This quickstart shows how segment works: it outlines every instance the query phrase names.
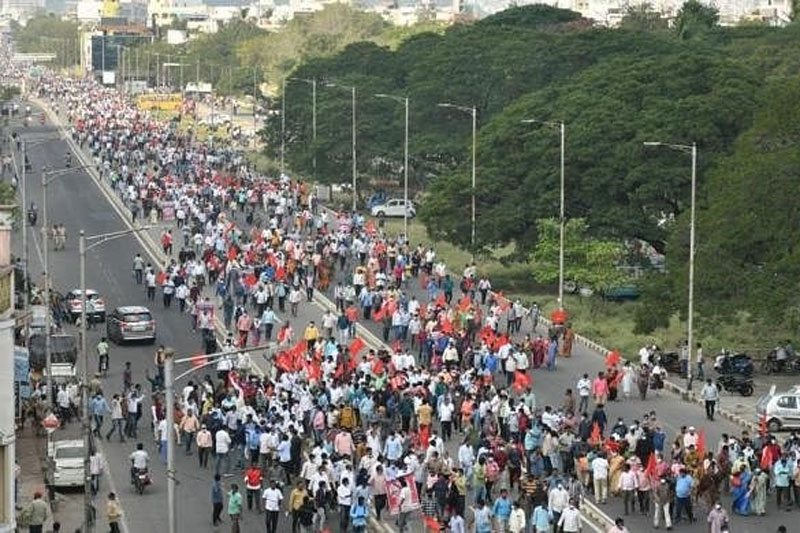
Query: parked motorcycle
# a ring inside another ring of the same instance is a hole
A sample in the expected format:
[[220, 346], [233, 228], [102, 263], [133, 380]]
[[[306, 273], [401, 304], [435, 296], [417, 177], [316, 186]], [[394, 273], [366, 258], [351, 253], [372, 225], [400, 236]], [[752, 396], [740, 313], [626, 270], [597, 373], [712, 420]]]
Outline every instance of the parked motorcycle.
[[653, 356], [653, 360], [662, 367], [669, 373], [683, 375], [683, 370], [681, 367], [680, 357], [678, 351], [662, 351], [660, 348], [656, 347]]
[[730, 351], [723, 349], [715, 359], [714, 368], [719, 374], [738, 374], [744, 376], [751, 376], [754, 371], [754, 364], [751, 357], [744, 353], [740, 353], [732, 354]]
[[734, 374], [722, 374], [717, 379], [717, 387], [731, 393], [735, 392], [744, 397], [748, 397], [752, 395], [754, 390], [753, 377], [745, 376]]

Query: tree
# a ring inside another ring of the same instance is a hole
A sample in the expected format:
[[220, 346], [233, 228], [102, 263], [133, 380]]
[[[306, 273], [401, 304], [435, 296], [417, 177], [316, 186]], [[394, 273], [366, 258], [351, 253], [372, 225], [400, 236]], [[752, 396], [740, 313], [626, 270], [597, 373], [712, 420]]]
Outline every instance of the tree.
[[667, 29], [667, 20], [648, 2], [643, 2], [638, 4], [630, 4], [626, 7], [624, 16], [620, 24], [620, 28], [638, 31], [655, 31]]
[[717, 8], [712, 5], [705, 5], [697, 0], [687, 0], [682, 6], [676, 15], [674, 26], [674, 31], [683, 40], [694, 38], [707, 32], [718, 25], [719, 21], [719, 12]]
[[[586, 220], [581, 218], [567, 220], [565, 227], [564, 252], [564, 281], [575, 283], [579, 287], [588, 287], [599, 293], [603, 293], [624, 283], [629, 277], [618, 268], [624, 255], [624, 248], [620, 242], [593, 238], [589, 234]], [[539, 283], [548, 284], [558, 282], [559, 276], [560, 226], [557, 219], [550, 218], [537, 220], [538, 236], [536, 246], [530, 257], [533, 274]]]
[[583, 18], [581, 14], [570, 10], [557, 8], [542, 4], [534, 4], [523, 6], [513, 6], [483, 19], [477, 24], [487, 26], [513, 26], [538, 29], [575, 22]]

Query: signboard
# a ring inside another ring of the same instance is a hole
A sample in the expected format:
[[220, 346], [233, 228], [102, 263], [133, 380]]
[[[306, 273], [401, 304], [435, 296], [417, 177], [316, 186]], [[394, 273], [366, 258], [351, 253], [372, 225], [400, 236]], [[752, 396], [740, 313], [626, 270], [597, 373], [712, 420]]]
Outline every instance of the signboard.
[[197, 93], [210, 94], [212, 91], [212, 84], [207, 82], [198, 82], [200, 83], [192, 82], [187, 83], [185, 88], [185, 92], [190, 93]]
[[102, 71], [102, 84], [108, 86], [115, 85], [116, 81], [116, 71]]
[[175, 218], [175, 201], [164, 201], [162, 204], [162, 217], [163, 221], [173, 221]]
[[139, 95], [136, 99], [137, 107], [141, 110], [151, 110], [174, 111], [179, 110], [182, 104], [182, 98], [180, 93], [169, 93], [165, 94], [145, 94]]
[[[400, 499], [401, 485], [398, 479], [386, 482], [387, 501], [390, 515], [396, 515], [401, 512]], [[413, 474], [408, 474], [403, 477], [404, 478], [410, 490], [411, 496], [411, 503], [404, 508], [403, 511], [408, 511], [420, 508], [420, 500]]]

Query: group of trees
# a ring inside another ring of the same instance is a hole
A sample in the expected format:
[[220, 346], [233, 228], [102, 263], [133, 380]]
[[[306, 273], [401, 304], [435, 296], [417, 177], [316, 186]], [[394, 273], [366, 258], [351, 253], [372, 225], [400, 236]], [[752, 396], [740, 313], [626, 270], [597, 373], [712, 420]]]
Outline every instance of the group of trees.
[[[286, 158], [292, 170], [311, 176], [313, 158], [317, 158], [316, 180], [333, 182], [346, 181], [350, 171], [350, 101], [347, 93], [323, 86], [325, 81], [358, 88], [359, 175], [364, 185], [372, 178], [402, 177], [404, 106], [372, 96], [380, 92], [410, 98], [410, 174], [413, 188], [424, 191], [421, 216], [432, 236], [470, 247], [470, 117], [436, 105], [445, 102], [478, 107], [477, 245], [482, 250], [513, 243], [519, 257], [530, 260], [541, 281], [552, 281], [552, 265], [544, 261], [559, 203], [559, 136], [549, 126], [522, 122], [523, 118], [566, 123], [566, 211], [571, 230], [584, 237], [586, 247], [573, 249], [600, 264], [627, 255], [622, 243], [643, 242], [666, 257], [667, 270], [645, 281], [639, 329], [649, 331], [685, 307], [691, 160], [684, 153], [643, 146], [643, 141], [697, 144], [700, 155], [698, 163], [697, 297], [701, 314], [709, 319], [744, 310], [757, 320], [775, 320], [775, 309], [787, 309], [800, 325], [800, 303], [793, 300], [798, 288], [796, 235], [800, 230], [789, 204], [797, 183], [796, 116], [781, 111], [785, 106], [796, 110], [800, 50], [799, 27], [772, 28], [762, 24], [720, 29], [716, 10], [693, 1], [686, 3], [670, 26], [646, 6], [631, 8], [620, 29], [595, 29], [576, 13], [539, 6], [516, 7], [471, 25], [457, 25], [444, 32], [413, 35], [393, 50], [370, 41], [354, 43], [335, 54], [307, 58], [293, 72], [292, 77], [320, 80], [317, 95], [317, 139], [312, 141], [311, 90], [300, 82], [286, 87]], [[282, 121], [276, 114], [263, 130], [268, 153], [277, 157]], [[593, 279], [585, 269], [572, 275], [602, 291], [614, 278]]]
[[27, 53], [54, 53], [56, 57], [55, 63], [59, 65], [73, 65], [78, 63], [80, 59], [79, 48], [79, 23], [63, 19], [51, 13], [34, 16], [23, 26], [14, 21], [11, 23], [15, 41], [18, 50]]

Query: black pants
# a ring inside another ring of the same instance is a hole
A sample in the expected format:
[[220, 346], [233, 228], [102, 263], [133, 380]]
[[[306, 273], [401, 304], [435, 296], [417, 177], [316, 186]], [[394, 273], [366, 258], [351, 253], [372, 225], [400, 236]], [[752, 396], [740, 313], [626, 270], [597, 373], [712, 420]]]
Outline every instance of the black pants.
[[247, 506], [248, 510], [252, 510], [253, 504], [255, 502], [256, 511], [260, 512], [259, 496], [259, 489], [251, 489], [247, 488]]
[[205, 468], [208, 466], [208, 460], [210, 453], [210, 448], [206, 447], [201, 447], [203, 448], [198, 448], [198, 458], [200, 467]]
[[219, 524], [221, 520], [221, 515], [223, 508], [223, 502], [216, 503], [216, 501], [213, 505], [212, 521], [213, 525]]
[[374, 496], [375, 502], [375, 510], [378, 521], [381, 517], [381, 512], [386, 506], [387, 500], [387, 496], [384, 494], [377, 494]]
[[43, 525], [30, 525], [29, 528], [29, 533], [42, 533], [43, 531]]
[[278, 520], [279, 516], [279, 511], [266, 511], [266, 529], [267, 533], [277, 533]]
[[636, 500], [635, 491], [631, 490], [622, 490], [624, 505], [624, 514], [627, 515], [629, 514], [629, 508], [631, 508], [635, 511]]
[[791, 505], [791, 496], [789, 487], [776, 487], [777, 506], [780, 507], [782, 502], [785, 497], [785, 502], [787, 506]]
[[442, 436], [444, 441], [447, 442], [451, 438], [452, 434], [452, 421], [441, 421]]
[[120, 533], [120, 528], [118, 523], [117, 522], [113, 522], [109, 524], [110, 529], [110, 533]]
[[716, 402], [715, 400], [706, 400], [705, 403], [705, 407], [706, 415], [709, 420], [713, 420], [714, 418]]

